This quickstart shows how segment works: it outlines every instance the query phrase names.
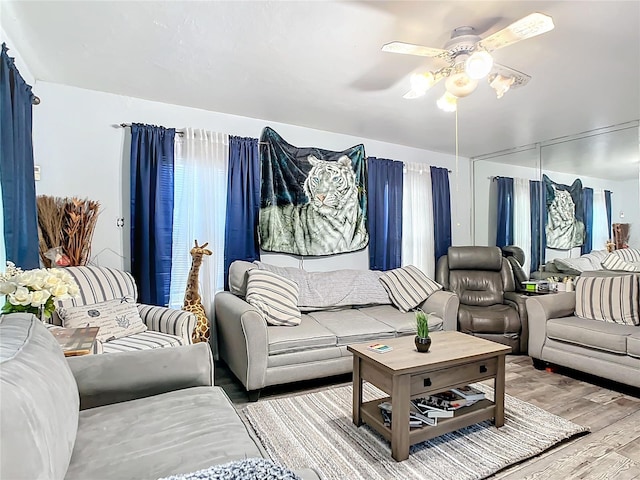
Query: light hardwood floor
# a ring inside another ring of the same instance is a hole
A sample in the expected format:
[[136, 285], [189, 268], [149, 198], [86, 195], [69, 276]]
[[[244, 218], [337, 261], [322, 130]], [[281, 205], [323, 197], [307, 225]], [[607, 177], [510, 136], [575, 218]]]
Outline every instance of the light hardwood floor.
[[[640, 480], [640, 391], [564, 369], [549, 371], [534, 369], [530, 358], [526, 356], [507, 356], [506, 371], [506, 393], [533, 404], [576, 423], [590, 427], [591, 434], [563, 443], [537, 457], [511, 467], [490, 477], [496, 479], [520, 480], [531, 479], [560, 479], [564, 480], [583, 479]], [[266, 389], [259, 400], [326, 389], [334, 386], [350, 384], [350, 375], [315, 381], [303, 382]], [[248, 403], [244, 388], [223, 362], [216, 362], [216, 384], [222, 386], [239, 411]]]

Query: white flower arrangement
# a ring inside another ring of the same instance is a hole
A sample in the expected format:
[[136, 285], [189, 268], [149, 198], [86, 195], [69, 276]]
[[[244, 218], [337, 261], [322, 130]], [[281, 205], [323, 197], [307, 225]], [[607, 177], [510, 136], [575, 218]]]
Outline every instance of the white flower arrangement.
[[23, 271], [11, 262], [7, 262], [7, 268], [5, 273], [0, 273], [0, 295], [7, 296], [1, 313], [24, 312], [32, 313], [43, 319], [50, 317], [55, 309], [54, 301], [62, 300], [79, 295], [79, 288], [73, 277], [63, 268], [36, 269]]

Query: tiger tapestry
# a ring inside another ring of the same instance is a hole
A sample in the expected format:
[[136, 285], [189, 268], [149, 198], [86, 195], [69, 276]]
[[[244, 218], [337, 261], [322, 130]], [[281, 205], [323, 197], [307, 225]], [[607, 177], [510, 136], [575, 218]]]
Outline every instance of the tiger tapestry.
[[367, 246], [369, 237], [366, 228], [366, 165], [363, 145], [358, 145], [340, 153], [316, 148], [298, 148], [287, 143], [272, 128], [266, 127], [262, 132], [260, 148], [261, 174], [261, 200], [258, 231], [261, 250], [305, 256], [318, 256], [357, 251]]

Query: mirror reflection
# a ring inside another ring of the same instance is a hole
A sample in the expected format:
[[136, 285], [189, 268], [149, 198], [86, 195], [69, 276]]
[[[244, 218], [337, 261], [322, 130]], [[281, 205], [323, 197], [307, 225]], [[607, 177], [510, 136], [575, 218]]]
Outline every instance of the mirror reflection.
[[640, 180], [639, 127], [636, 121], [625, 124], [596, 130], [484, 156], [473, 159], [474, 221], [474, 244], [479, 245], [518, 245], [525, 253], [524, 269], [534, 277], [545, 277], [538, 272], [549, 269], [553, 272], [556, 259], [577, 259], [586, 261], [587, 257], [579, 258], [590, 253], [599, 265], [599, 256], [605, 256], [608, 248], [640, 248]]

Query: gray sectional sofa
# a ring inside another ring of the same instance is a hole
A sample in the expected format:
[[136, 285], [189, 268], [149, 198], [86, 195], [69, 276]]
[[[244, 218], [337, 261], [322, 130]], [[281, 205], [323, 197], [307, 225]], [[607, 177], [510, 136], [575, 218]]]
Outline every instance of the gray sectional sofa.
[[564, 292], [528, 298], [526, 302], [529, 325], [529, 340], [528, 353], [533, 359], [535, 367], [542, 368], [546, 362], [568, 367], [583, 372], [640, 388], [640, 326], [626, 325], [579, 317], [575, 315], [576, 305], [576, 292]]
[[[261, 449], [249, 433], [223, 390], [213, 386], [213, 364], [210, 350], [207, 344], [103, 355], [90, 355], [66, 359], [54, 337], [35, 316], [27, 314], [0, 315], [0, 478], [9, 480], [116, 479], [152, 479], [197, 471], [228, 462], [263, 456]], [[301, 472], [302, 478], [319, 479], [314, 471]]]
[[[215, 315], [219, 354], [248, 391], [250, 400], [256, 400], [263, 387], [347, 373], [352, 371], [352, 356], [346, 345], [415, 334], [415, 316], [413, 312], [403, 313], [392, 305], [378, 280], [380, 272], [347, 270], [335, 272], [306, 272], [300, 269], [289, 269], [239, 261], [231, 263], [229, 274], [230, 291], [218, 293], [215, 298]], [[260, 267], [272, 269], [282, 275], [292, 277], [307, 287], [309, 283], [330, 284], [330, 288], [312, 288], [311, 296], [315, 296], [322, 303], [322, 307], [299, 306], [303, 313], [299, 326], [269, 326], [258, 310], [245, 301], [247, 270]], [[431, 314], [429, 322], [431, 330], [456, 330], [459, 300], [452, 292], [436, 291], [419, 307]], [[380, 299], [379, 288], [385, 295], [385, 303], [369, 304], [366, 296], [350, 295], [357, 289], [364, 289], [376, 299]], [[346, 304], [345, 298], [357, 298], [360, 305]], [[342, 285], [340, 272], [344, 272], [348, 282]]]

